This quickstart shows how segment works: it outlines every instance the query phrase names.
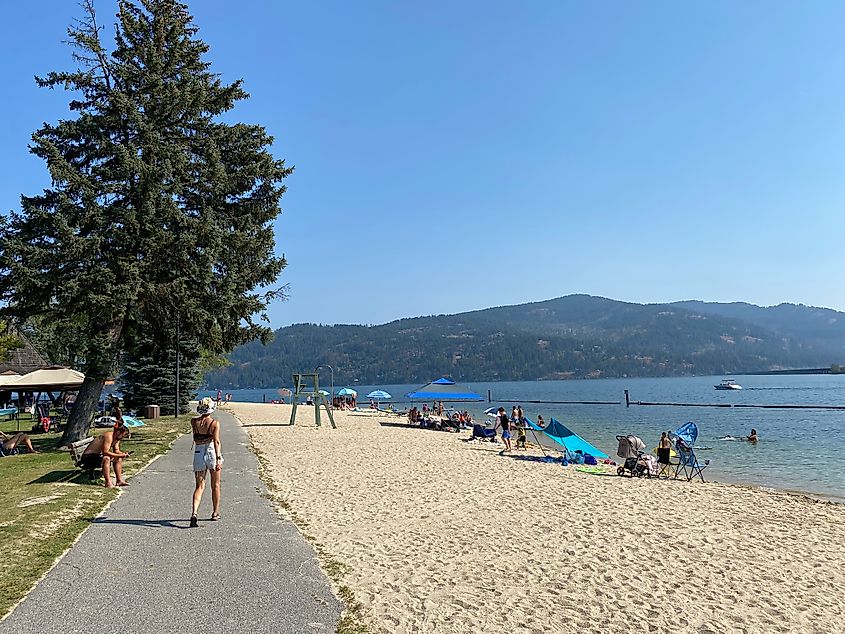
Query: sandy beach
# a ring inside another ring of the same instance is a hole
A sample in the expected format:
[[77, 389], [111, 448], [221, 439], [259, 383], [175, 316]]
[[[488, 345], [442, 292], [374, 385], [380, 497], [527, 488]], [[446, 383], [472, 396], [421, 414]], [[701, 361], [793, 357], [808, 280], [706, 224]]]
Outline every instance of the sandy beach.
[[236, 403], [229, 406], [247, 429], [257, 450], [264, 456], [280, 506], [289, 509], [300, 526], [328, 556], [350, 567], [342, 582], [351, 589], [375, 631], [395, 633], [518, 633], [635, 631], [640, 632], [843, 632], [845, 623], [845, 507], [784, 493], [723, 484], [644, 480], [580, 473], [571, 468], [526, 459], [526, 452], [514, 452], [516, 457], [498, 455], [501, 445], [462, 442], [470, 433], [453, 434], [381, 425], [405, 420], [372, 413], [335, 412], [338, 429], [314, 426], [314, 408], [300, 407], [296, 426], [289, 428], [290, 406]]

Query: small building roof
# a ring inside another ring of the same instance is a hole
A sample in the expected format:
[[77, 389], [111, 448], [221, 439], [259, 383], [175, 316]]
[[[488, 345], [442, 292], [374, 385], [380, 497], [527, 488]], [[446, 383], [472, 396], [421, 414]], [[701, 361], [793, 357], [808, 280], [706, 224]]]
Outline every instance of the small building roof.
[[25, 336], [13, 328], [9, 328], [7, 333], [14, 336], [21, 341], [22, 346], [10, 351], [8, 360], [0, 362], [0, 373], [11, 371], [21, 375], [46, 367], [50, 365], [49, 361], [42, 356]]

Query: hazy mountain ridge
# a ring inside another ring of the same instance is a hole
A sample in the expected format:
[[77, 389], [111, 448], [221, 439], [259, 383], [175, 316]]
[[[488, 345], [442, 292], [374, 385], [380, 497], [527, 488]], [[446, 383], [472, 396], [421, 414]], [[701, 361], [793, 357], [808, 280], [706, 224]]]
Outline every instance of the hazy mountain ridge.
[[[749, 304], [714, 304], [698, 302], [641, 305], [585, 295], [572, 295], [551, 300], [445, 315], [407, 318], [376, 326], [298, 324], [277, 330], [275, 340], [265, 347], [256, 342], [238, 348], [229, 356], [233, 364], [206, 377], [210, 384], [231, 387], [271, 387], [289, 384], [293, 371], [309, 371], [322, 363], [333, 366], [336, 383], [358, 380], [363, 383], [421, 383], [445, 374], [460, 380], [523, 380], [609, 376], [671, 376], [697, 374], [724, 374], [734, 372], [831, 365], [845, 359], [845, 313], [792, 305], [773, 313]], [[829, 327], [811, 330], [820, 317], [804, 313], [821, 311]], [[842, 335], [829, 324], [842, 324]]]
[[689, 310], [743, 320], [760, 326], [782, 335], [801, 338], [821, 345], [833, 347], [845, 352], [845, 313], [826, 308], [787, 303], [769, 307], [762, 307], [742, 302], [728, 303], [719, 303], [694, 301], [672, 303]]

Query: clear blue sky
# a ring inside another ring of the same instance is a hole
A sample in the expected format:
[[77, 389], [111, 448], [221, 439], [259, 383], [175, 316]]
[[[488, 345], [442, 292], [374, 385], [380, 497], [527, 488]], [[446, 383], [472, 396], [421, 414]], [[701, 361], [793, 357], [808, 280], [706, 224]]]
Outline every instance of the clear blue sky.
[[[639, 302], [697, 299], [772, 304], [788, 301], [845, 309], [845, 4], [833, 2], [569, 2], [555, 1], [304, 2], [197, 0], [189, 3], [216, 70], [229, 80], [243, 76], [252, 98], [236, 111], [237, 118], [264, 124], [276, 138], [275, 153], [296, 167], [276, 230], [278, 246], [290, 261], [281, 278], [291, 286], [290, 300], [271, 307], [271, 323], [378, 323], [404, 316], [448, 312], [545, 299], [580, 292]], [[44, 165], [26, 152], [29, 136], [43, 121], [66, 116], [67, 95], [35, 88], [32, 76], [71, 66], [63, 32], [79, 8], [68, 0], [32, 0], [7, 6], [1, 27], [3, 92], [0, 208], [16, 208], [20, 195], [48, 184]], [[112, 21], [114, 1], [98, 0], [100, 15]]]

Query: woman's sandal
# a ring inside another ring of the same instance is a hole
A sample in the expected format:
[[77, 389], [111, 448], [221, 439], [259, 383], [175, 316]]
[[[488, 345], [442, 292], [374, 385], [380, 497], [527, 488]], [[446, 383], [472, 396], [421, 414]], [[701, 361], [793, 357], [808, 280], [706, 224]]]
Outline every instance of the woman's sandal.
[[210, 519], [212, 520], [210, 521], [216, 521], [220, 520], [220, 514], [218, 513], [213, 513]]
[[196, 515], [192, 515], [190, 519], [190, 528], [194, 528], [198, 527], [198, 522], [197, 517]]

